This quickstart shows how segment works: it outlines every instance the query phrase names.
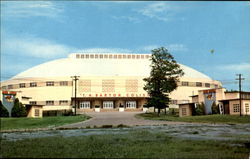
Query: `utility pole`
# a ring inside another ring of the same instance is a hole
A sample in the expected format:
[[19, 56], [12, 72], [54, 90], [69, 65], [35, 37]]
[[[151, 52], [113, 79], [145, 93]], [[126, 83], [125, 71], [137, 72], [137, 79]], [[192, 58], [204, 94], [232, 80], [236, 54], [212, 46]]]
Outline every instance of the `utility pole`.
[[242, 97], [241, 92], [242, 94], [241, 89], [241, 80], [244, 80], [244, 78], [242, 78], [242, 74], [235, 74], [240, 77], [235, 79], [238, 80], [239, 80], [239, 93], [240, 105], [239, 103], [240, 107], [240, 116], [242, 116], [241, 109], [241, 103]]
[[75, 81], [75, 98], [74, 102], [75, 106], [75, 117], [76, 115], [76, 100], [77, 92], [77, 88], [76, 83], [77, 85], [77, 79], [78, 81], [80, 76], [78, 76], [74, 75], [76, 76], [71, 76], [72, 80]]

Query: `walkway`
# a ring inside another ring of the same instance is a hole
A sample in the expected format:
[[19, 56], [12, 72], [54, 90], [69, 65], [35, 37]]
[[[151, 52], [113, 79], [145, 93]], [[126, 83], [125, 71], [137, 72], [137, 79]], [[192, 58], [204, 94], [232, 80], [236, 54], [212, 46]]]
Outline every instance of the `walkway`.
[[154, 125], [173, 124], [186, 124], [183, 122], [175, 122], [163, 121], [151, 120], [147, 120], [140, 118], [136, 118], [135, 115], [143, 112], [89, 112], [85, 114], [87, 115], [93, 117], [89, 120], [77, 123], [70, 124], [58, 127], [61, 128], [78, 128], [93, 127], [95, 126], [100, 127], [104, 125], [111, 125], [116, 126], [120, 124], [126, 125], [129, 126], [150, 125]]

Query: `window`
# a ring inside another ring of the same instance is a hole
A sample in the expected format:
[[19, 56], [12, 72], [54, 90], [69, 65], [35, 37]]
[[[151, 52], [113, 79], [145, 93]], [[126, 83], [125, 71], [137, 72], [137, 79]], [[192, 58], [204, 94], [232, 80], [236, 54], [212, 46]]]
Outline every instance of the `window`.
[[113, 101], [104, 101], [103, 104], [103, 108], [106, 109], [113, 109], [114, 103], [113, 105]]
[[135, 59], [135, 55], [132, 55], [132, 59]]
[[210, 83], [205, 83], [205, 87], [210, 87]]
[[218, 85], [216, 84], [213, 86], [216, 88], [218, 88]]
[[84, 58], [84, 55], [82, 53], [81, 58]]
[[99, 58], [103, 58], [103, 57], [102, 53], [100, 56], [99, 54]]
[[80, 57], [79, 53], [78, 55], [77, 53], [76, 58], [79, 59]]
[[170, 104], [177, 104], [177, 100], [170, 100]]
[[37, 87], [37, 83], [36, 82], [32, 82], [31, 84], [30, 82], [30, 87]]
[[127, 101], [126, 104], [126, 108], [136, 108], [136, 101]]
[[144, 55], [141, 55], [141, 59], [144, 59]]
[[126, 59], [126, 55], [123, 55], [123, 59]]
[[186, 108], [182, 108], [182, 115], [185, 116], [187, 115], [187, 112]]
[[37, 102], [35, 101], [30, 101], [29, 103], [32, 105], [37, 105]]
[[112, 56], [115, 58], [113, 59], [117, 59], [117, 55]]
[[249, 112], [249, 103], [245, 103], [245, 109], [246, 113]]
[[13, 85], [8, 85], [8, 89], [13, 89]]
[[6, 86], [2, 86], [2, 89], [5, 90], [8, 88]]
[[21, 88], [25, 88], [25, 83], [20, 83], [19, 86]]
[[98, 58], [98, 54], [95, 54], [95, 58], [97, 59]]
[[196, 82], [196, 86], [198, 87], [202, 87], [202, 83], [200, 82]]
[[90, 58], [94, 58], [94, 57], [93, 53], [91, 56], [90, 54]]
[[85, 54], [87, 55], [84, 57], [89, 58], [89, 54]]
[[68, 103], [68, 101], [66, 100], [60, 100], [59, 103], [59, 105], [67, 105]]
[[184, 81], [182, 82], [182, 86], [188, 86], [190, 84], [188, 82]]
[[136, 58], [139, 59], [140, 59], [140, 55], [136, 55]]
[[46, 84], [46, 86], [54, 86], [54, 82], [52, 81], [47, 81]]
[[35, 116], [39, 116], [40, 112], [39, 109], [35, 109]]
[[109, 55], [110, 60], [112, 57], [112, 55]]
[[107, 59], [108, 57], [108, 55], [104, 55], [104, 58]]
[[68, 81], [60, 81], [60, 86], [68, 86]]
[[239, 104], [233, 104], [233, 112], [240, 112], [240, 109]]
[[54, 101], [46, 101], [46, 105], [54, 105]]
[[84, 102], [80, 102], [80, 109], [89, 109], [90, 107], [90, 101], [82, 101]]

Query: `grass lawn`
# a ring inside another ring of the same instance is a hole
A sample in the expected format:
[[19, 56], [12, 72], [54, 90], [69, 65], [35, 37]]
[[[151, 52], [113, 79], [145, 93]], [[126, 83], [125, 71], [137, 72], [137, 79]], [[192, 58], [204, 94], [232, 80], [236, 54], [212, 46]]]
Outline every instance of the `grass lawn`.
[[89, 119], [89, 117], [82, 115], [78, 115], [80, 116], [58, 116], [52, 117], [34, 118], [25, 118], [27, 117], [19, 118], [1, 118], [1, 130], [20, 129], [25, 129], [40, 128], [53, 127], [62, 125], [67, 124], [74, 123], [82, 121]]
[[147, 113], [143, 114], [140, 114], [136, 116], [138, 117], [142, 117], [145, 119], [155, 120], [174, 121], [187, 122], [191, 122], [210, 123], [217, 123], [234, 124], [238, 123], [245, 124], [250, 124], [250, 116], [246, 116], [230, 115], [211, 115], [193, 116], [181, 117], [170, 115], [161, 114], [159, 118], [156, 113]]
[[246, 148], [244, 142], [234, 141], [196, 140], [185, 140], [168, 136], [166, 133], [151, 133], [146, 130], [134, 130], [126, 134], [113, 134], [84, 136], [66, 137], [59, 137], [61, 136], [52, 137], [29, 139], [14, 141], [10, 141], [2, 140], [0, 154], [1, 152], [3, 158], [193, 158], [204, 158], [202, 159], [211, 158], [215, 159], [220, 158], [248, 158], [249, 153], [249, 149]]

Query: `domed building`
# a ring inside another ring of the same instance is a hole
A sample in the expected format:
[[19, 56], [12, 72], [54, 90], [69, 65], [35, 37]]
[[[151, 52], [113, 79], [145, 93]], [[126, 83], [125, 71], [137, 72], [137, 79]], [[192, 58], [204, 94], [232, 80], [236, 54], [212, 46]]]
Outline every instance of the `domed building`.
[[[76, 97], [77, 113], [88, 111], [94, 111], [95, 106], [100, 107], [101, 111], [118, 111], [119, 107], [123, 106], [126, 111], [141, 110], [146, 101], [149, 96], [146, 91], [143, 90], [144, 83], [143, 78], [148, 77], [150, 73], [150, 54], [127, 54], [119, 53], [115, 54], [105, 53], [72, 53], [68, 58], [58, 59], [38, 65], [18, 74], [12, 78], [1, 83], [2, 91], [10, 91], [21, 92], [22, 96], [29, 98], [30, 104], [39, 105], [43, 105], [43, 111], [56, 110], [70, 110], [75, 103], [75, 89], [76, 91]], [[198, 94], [198, 90], [222, 87], [221, 83], [212, 79], [206, 75], [195, 70], [187, 66], [180, 64], [185, 73], [178, 83], [178, 88], [170, 94], [172, 108], [178, 104], [192, 101], [190, 95]], [[72, 76], [78, 76], [76, 82]]]

